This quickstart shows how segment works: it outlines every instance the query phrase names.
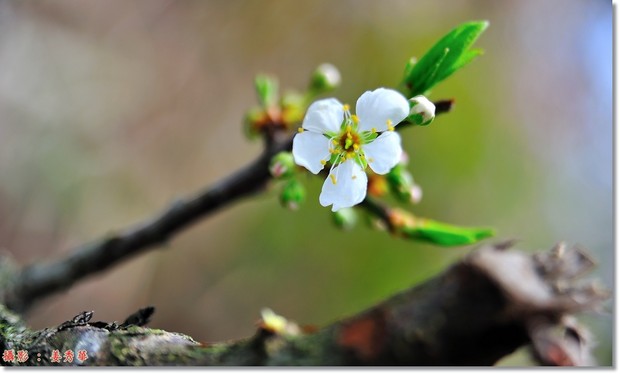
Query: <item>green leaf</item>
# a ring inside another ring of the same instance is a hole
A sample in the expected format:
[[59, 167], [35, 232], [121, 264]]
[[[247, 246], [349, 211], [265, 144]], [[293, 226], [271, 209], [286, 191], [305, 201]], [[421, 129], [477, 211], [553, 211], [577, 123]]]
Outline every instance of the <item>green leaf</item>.
[[272, 107], [277, 103], [278, 99], [278, 82], [276, 78], [266, 75], [259, 74], [255, 78], [255, 86], [259, 101], [261, 105], [265, 108]]
[[415, 218], [415, 225], [408, 225], [401, 228], [401, 232], [408, 238], [426, 241], [435, 244], [446, 246], [452, 246], [472, 244], [484, 239], [495, 235], [494, 230], [490, 228], [474, 228], [462, 227], [443, 223], [427, 219]]
[[471, 62], [474, 58], [482, 53], [481, 49], [470, 50], [470, 48], [489, 25], [488, 21], [477, 21], [464, 23], [452, 30], [441, 39], [415, 64], [410, 60], [406, 66], [402, 84], [407, 97], [411, 97], [423, 94], [427, 94], [431, 88], [458, 70]]

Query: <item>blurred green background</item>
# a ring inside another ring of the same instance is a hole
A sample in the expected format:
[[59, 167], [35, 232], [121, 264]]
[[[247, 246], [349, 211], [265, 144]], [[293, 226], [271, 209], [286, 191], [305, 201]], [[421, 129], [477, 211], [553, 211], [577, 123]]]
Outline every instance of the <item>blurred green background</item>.
[[[329, 1], [109, 1], [0, 1], [0, 247], [24, 264], [58, 257], [77, 245], [152, 216], [178, 197], [188, 195], [244, 166], [260, 152], [260, 144], [247, 142], [240, 127], [244, 111], [255, 103], [253, 79], [258, 72], [278, 75], [282, 87], [305, 88], [310, 72], [323, 61], [340, 67], [344, 85], [333, 94], [351, 105], [364, 90], [397, 85], [408, 57], [422, 55], [438, 38], [463, 21], [488, 19], [491, 25], [475, 46], [485, 48], [485, 55], [435, 88], [430, 99], [456, 98], [456, 108], [427, 127], [402, 131], [413, 175], [424, 191], [423, 201], [412, 209], [416, 214], [460, 225], [496, 227], [499, 238], [518, 238], [520, 249], [544, 250], [561, 240], [587, 247], [600, 263], [596, 275], [613, 287], [612, 82], [612, 10], [611, 1], [575, 0]], [[318, 206], [321, 179], [308, 177], [308, 202], [296, 213], [278, 207], [276, 190], [239, 202], [183, 232], [165, 248], [143, 254], [39, 304], [27, 318], [36, 329], [60, 323], [83, 310], [94, 310], [96, 320], [120, 320], [146, 304], [158, 308], [150, 326], [186, 333], [205, 343], [251, 335], [263, 306], [300, 323], [322, 325], [358, 311], [437, 274], [473, 248], [444, 248], [396, 239], [362, 225], [347, 233], [332, 227], [329, 210]], [[582, 317], [595, 333], [599, 364], [612, 364], [612, 311], [608, 314]], [[525, 354], [518, 354], [503, 363], [507, 365], [530, 364]]]

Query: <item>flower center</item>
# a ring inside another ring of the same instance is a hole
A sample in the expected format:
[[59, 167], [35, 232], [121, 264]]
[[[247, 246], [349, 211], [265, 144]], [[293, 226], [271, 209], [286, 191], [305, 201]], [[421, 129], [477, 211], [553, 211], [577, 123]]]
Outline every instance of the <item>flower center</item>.
[[358, 133], [353, 130], [351, 126], [347, 126], [347, 128], [342, 132], [338, 141], [339, 147], [345, 152], [350, 153], [358, 151], [361, 144], [361, 139]]

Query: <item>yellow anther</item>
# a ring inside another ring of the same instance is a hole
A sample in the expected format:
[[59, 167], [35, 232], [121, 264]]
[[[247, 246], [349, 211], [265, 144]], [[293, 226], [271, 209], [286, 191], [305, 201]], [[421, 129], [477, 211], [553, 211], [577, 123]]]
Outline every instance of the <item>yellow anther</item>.
[[388, 131], [393, 131], [396, 129], [392, 126], [388, 125]]
[[347, 159], [351, 159], [353, 156], [353, 154], [351, 153], [347, 153], [346, 156]]
[[357, 176], [356, 175], [352, 175], [352, 178], [353, 180], [357, 178]]
[[349, 125], [347, 125], [346, 130], [347, 133], [350, 133], [352, 131], [352, 127]]
[[371, 131], [373, 134], [377, 133], [377, 130], [374, 126], [371, 130]]
[[351, 119], [355, 124], [359, 123], [359, 119], [357, 115], [351, 115]]
[[336, 182], [336, 177], [332, 174], [330, 174], [330, 178], [333, 184], [336, 185], [337, 181]]
[[298, 133], [303, 133], [304, 131], [305, 130], [301, 127], [300, 127], [297, 129]]
[[352, 134], [349, 132], [348, 131], [346, 136], [348, 139], [352, 139]]
[[322, 165], [326, 165], [327, 162], [324, 160], [320, 160], [320, 162]]
[[394, 126], [392, 126], [393, 124], [392, 120], [388, 119], [387, 121], [386, 119], [386, 123], [388, 131], [394, 131]]
[[349, 111], [350, 110], [350, 106], [348, 104], [344, 104], [343, 106], [343, 110], [345, 111]]
[[353, 147], [355, 151], [358, 151], [360, 147], [359, 146], [358, 144], [353, 144]]
[[332, 144], [337, 146], [338, 145], [338, 141], [334, 139], [332, 139]]

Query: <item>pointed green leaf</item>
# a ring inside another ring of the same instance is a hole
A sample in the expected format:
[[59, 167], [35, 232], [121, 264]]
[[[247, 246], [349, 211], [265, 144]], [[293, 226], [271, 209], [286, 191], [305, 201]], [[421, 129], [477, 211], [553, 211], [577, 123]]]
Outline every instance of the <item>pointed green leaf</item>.
[[462, 227], [443, 223], [427, 219], [416, 218], [415, 225], [407, 226], [401, 228], [402, 233], [408, 238], [426, 241], [436, 244], [446, 246], [452, 246], [472, 244], [489, 237], [494, 236], [494, 230], [490, 228], [476, 228]]
[[470, 50], [470, 48], [482, 33], [490, 24], [486, 21], [481, 21], [477, 22], [467, 22], [457, 27], [451, 31], [442, 38], [414, 65], [408, 61], [403, 79], [403, 83], [405, 94], [409, 97], [415, 96], [421, 94], [427, 94], [432, 87], [452, 74], [457, 70], [465, 66], [481, 53], [481, 50]]
[[443, 80], [458, 70], [462, 68], [468, 64], [474, 59], [478, 56], [484, 54], [483, 50], [479, 49], [474, 50], [466, 51], [458, 61], [451, 67], [443, 72], [442, 76], [438, 77], [438, 82]]

